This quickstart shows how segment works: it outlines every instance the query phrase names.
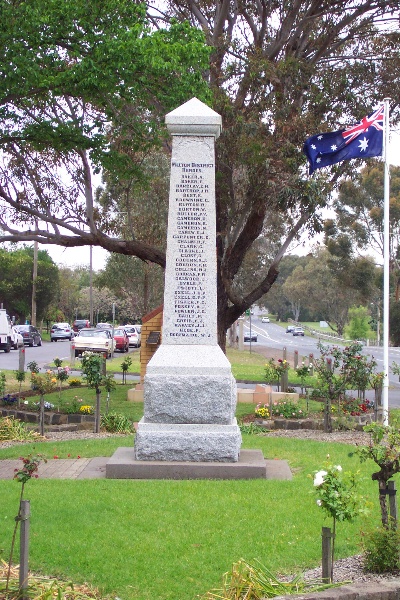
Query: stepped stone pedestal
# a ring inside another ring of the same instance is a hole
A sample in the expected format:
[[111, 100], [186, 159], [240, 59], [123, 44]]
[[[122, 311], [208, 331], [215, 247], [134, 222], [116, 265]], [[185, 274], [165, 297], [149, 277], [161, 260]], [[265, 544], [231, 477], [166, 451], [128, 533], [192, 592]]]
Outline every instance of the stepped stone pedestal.
[[[237, 391], [229, 362], [218, 345], [217, 336], [217, 288], [215, 188], [215, 140], [221, 131], [221, 116], [194, 98], [166, 116], [166, 124], [173, 139], [172, 148], [162, 343], [149, 362], [144, 380], [144, 415], [138, 425], [134, 449], [130, 453], [122, 452], [108, 465], [107, 478], [118, 472], [116, 463], [128, 458], [130, 477], [158, 477], [161, 472], [167, 477], [196, 477], [201, 476], [223, 478], [247, 471], [247, 477], [266, 477], [265, 461], [259, 451], [250, 451], [251, 460], [240, 459], [241, 434], [235, 418]], [[206, 463], [207, 469], [201, 468]]]

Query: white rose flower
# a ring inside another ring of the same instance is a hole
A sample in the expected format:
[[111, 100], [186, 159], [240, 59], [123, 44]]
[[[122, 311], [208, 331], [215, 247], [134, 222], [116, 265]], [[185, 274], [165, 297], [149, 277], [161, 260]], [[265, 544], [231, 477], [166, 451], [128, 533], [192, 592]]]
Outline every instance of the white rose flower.
[[338, 471], [340, 471], [338, 472], [342, 471], [342, 467], [340, 465], [336, 465], [334, 468]]
[[317, 499], [316, 502], [318, 506], [322, 506], [322, 501], [319, 499]]
[[314, 486], [318, 487], [324, 483], [324, 478], [326, 474], [327, 476], [327, 472], [323, 470], [316, 472], [314, 479]]

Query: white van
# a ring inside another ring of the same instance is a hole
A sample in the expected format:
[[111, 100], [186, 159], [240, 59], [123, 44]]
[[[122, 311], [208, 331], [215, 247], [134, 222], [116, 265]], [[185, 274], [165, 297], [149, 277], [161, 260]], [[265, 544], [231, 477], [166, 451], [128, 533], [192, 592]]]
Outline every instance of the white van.
[[10, 318], [5, 309], [0, 309], [0, 350], [4, 350], [7, 354], [10, 351], [14, 344], [14, 336], [12, 330], [12, 326]]

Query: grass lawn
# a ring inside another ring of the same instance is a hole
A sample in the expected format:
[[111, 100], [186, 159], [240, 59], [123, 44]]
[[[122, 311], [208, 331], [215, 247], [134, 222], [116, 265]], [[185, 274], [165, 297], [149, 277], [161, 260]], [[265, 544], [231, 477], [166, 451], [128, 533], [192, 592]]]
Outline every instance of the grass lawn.
[[[359, 528], [372, 527], [379, 522], [377, 483], [370, 481], [374, 463], [360, 464], [354, 446], [338, 443], [327, 443], [244, 434], [242, 448], [260, 448], [268, 459], [287, 459], [294, 473], [293, 481], [255, 480], [246, 481], [90, 480], [32, 480], [27, 484], [25, 497], [31, 501], [31, 517], [30, 566], [33, 571], [64, 578], [79, 583], [86, 581], [100, 588], [103, 593], [126, 600], [193, 600], [211, 588], [220, 587], [222, 574], [241, 558], [250, 561], [259, 560], [273, 571], [292, 573], [316, 566], [321, 563], [321, 526], [332, 526], [316, 505], [311, 475], [322, 467], [327, 456], [346, 470], [359, 470], [360, 491], [369, 498], [373, 507], [370, 519], [337, 525], [336, 558], [359, 553]], [[117, 447], [133, 445], [133, 436], [117, 436], [105, 439], [38, 442], [0, 449], [0, 459], [15, 458], [33, 452], [47, 456], [74, 457], [111, 456]], [[16, 481], [0, 480], [2, 503], [0, 535], [0, 558], [7, 561], [21, 487]], [[263, 381], [265, 358], [253, 353], [228, 350], [235, 378]], [[133, 386], [119, 384], [111, 396], [110, 409], [125, 414], [137, 422], [143, 414], [143, 404], [127, 402], [127, 390]], [[64, 388], [61, 401], [68, 402], [76, 395], [88, 404], [94, 404], [95, 392], [87, 388]], [[254, 405], [240, 403], [237, 408], [237, 417], [254, 411]], [[58, 392], [46, 395], [46, 399], [56, 405], [59, 401]], [[103, 412], [107, 395], [104, 391], [101, 396]], [[116, 359], [116, 369], [123, 359], [122, 355]]]
[[[244, 435], [243, 448], [261, 448], [267, 458], [287, 459], [295, 474], [292, 481], [255, 480], [241, 481], [37, 480], [27, 483], [26, 496], [31, 502], [31, 526], [30, 565], [32, 570], [64, 577], [78, 583], [86, 581], [99, 587], [102, 592], [128, 600], [191, 600], [212, 588], [220, 586], [222, 574], [241, 558], [251, 561], [257, 559], [274, 571], [294, 572], [318, 565], [321, 560], [321, 526], [332, 526], [316, 505], [310, 474], [321, 468], [328, 453], [331, 460], [345, 469], [360, 470], [361, 491], [374, 503], [368, 526], [377, 525], [379, 518], [377, 486], [370, 480], [373, 464], [360, 464], [351, 445]], [[1, 484], [3, 501], [0, 532], [0, 548], [4, 549], [1, 557], [7, 559], [20, 488], [18, 482], [2, 480]], [[367, 525], [364, 519], [351, 524], [338, 524], [336, 551], [337, 558], [359, 553], [359, 530]], [[96, 454], [104, 455], [111, 451], [109, 439], [96, 441]], [[79, 441], [76, 448], [83, 457], [93, 442]], [[117, 446], [132, 443], [132, 439], [117, 438]], [[19, 446], [19, 453], [25, 454], [27, 448]]]

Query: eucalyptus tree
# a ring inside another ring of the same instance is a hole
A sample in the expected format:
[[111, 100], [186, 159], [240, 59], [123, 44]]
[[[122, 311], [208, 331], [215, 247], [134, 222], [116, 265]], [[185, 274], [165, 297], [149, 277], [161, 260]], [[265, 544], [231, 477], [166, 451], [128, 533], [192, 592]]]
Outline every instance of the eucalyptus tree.
[[[33, 247], [22, 247], [24, 248], [12, 249], [0, 248], [0, 300], [11, 316], [15, 316], [22, 323], [31, 316], [32, 288], [32, 279], [34, 255]], [[36, 301], [37, 315], [38, 321], [44, 318], [48, 309], [57, 298], [59, 287], [59, 275], [58, 268], [46, 250], [39, 250], [37, 266]]]
[[[383, 264], [384, 248], [384, 204], [382, 184], [383, 178], [383, 163], [372, 161], [351, 178], [346, 178], [339, 187], [338, 194], [333, 204], [336, 214], [335, 221], [328, 220], [325, 225], [326, 242], [332, 247], [345, 243], [349, 247], [363, 251], [374, 251], [377, 261]], [[391, 166], [390, 171], [390, 200], [389, 213], [390, 225], [389, 248], [389, 258], [391, 278], [396, 301], [400, 300], [400, 167]]]

